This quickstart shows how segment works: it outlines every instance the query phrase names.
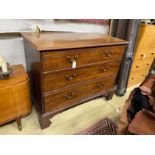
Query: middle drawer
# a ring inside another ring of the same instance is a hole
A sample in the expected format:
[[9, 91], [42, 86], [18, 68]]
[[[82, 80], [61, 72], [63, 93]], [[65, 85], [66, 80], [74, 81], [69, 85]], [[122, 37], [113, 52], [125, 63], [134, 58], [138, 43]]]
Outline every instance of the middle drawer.
[[70, 85], [78, 84], [81, 82], [85, 82], [89, 80], [93, 80], [93, 79], [106, 77], [112, 75], [116, 75], [118, 71], [120, 63], [120, 60], [116, 60], [118, 61], [114, 61], [100, 64], [87, 67], [73, 69], [62, 71], [55, 72], [46, 74], [43, 75], [43, 81], [42, 79], [43, 85], [43, 92], [52, 91], [60, 88], [67, 87], [72, 86]]

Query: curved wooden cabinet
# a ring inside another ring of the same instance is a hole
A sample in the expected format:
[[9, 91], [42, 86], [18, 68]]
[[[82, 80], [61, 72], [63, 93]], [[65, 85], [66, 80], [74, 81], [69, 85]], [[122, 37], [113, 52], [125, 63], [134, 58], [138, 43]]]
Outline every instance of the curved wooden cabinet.
[[8, 123], [8, 122], [16, 119], [19, 130], [23, 129], [22, 128], [21, 122], [21, 118], [30, 113], [31, 111], [32, 106], [31, 99], [30, 87], [29, 78], [23, 66], [21, 65], [15, 65], [10, 67], [12, 71], [9, 79], [4, 80], [0, 80], [0, 126], [3, 124]]
[[33, 33], [27, 33], [23, 34], [24, 40], [26, 60], [28, 70], [30, 74], [32, 80], [33, 92], [34, 100], [37, 108], [40, 115], [40, 124], [42, 129], [47, 127], [52, 123], [48, 120], [57, 113], [72, 107], [80, 104], [84, 102], [102, 95], [106, 97], [106, 99], [111, 99], [115, 90], [116, 83], [116, 79], [123, 55], [128, 42], [110, 36], [106, 36], [99, 34], [89, 33], [50, 33], [44, 32], [37, 36]]

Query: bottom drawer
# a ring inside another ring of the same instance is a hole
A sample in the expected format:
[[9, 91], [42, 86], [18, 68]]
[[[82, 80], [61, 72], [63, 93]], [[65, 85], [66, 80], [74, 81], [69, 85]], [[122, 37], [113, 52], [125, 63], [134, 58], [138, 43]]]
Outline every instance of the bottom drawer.
[[60, 110], [64, 110], [68, 108], [78, 104], [82, 102], [86, 101], [99, 95], [101, 95], [105, 92], [112, 88], [114, 88], [113, 87], [115, 83], [115, 77], [111, 77], [113, 76], [102, 79], [98, 79], [92, 82], [87, 83], [70, 88], [60, 92], [47, 95], [44, 95], [45, 108], [45, 112], [51, 111], [55, 112]]

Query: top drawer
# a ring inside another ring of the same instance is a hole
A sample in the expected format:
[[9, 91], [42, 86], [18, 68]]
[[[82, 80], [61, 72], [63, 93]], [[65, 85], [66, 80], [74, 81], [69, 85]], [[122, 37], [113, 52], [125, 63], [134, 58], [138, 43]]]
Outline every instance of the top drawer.
[[42, 53], [43, 69], [44, 72], [60, 70], [69, 69], [76, 67], [79, 67], [92, 64], [99, 62], [112, 60], [113, 59], [119, 58], [121, 59], [124, 53], [126, 46], [114, 46], [110, 47], [102, 47], [90, 48], [76, 49], [72, 50], [56, 51], [46, 52]]

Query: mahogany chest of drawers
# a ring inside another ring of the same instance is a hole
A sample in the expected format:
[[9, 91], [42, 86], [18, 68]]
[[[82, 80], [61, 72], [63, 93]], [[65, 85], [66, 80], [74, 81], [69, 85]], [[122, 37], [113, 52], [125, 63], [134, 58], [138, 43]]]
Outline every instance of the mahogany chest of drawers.
[[25, 52], [27, 68], [29, 73], [32, 80], [33, 95], [36, 106], [40, 115], [39, 121], [42, 129], [49, 127], [51, 123], [49, 119], [56, 114], [74, 106], [78, 105], [84, 102], [102, 95], [106, 97], [106, 99], [111, 99], [116, 85], [116, 79], [121, 61], [124, 54], [125, 49], [128, 43], [126, 41], [111, 37], [112, 36], [105, 36], [100, 34], [88, 33], [67, 33], [43, 32], [38, 36], [34, 33], [26, 33], [22, 34], [24, 39]]

